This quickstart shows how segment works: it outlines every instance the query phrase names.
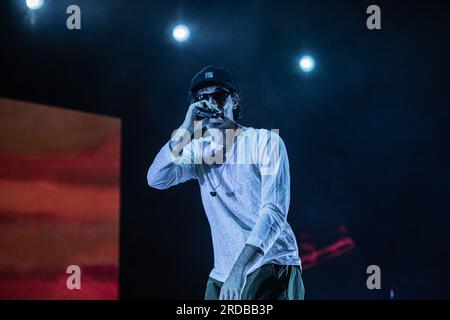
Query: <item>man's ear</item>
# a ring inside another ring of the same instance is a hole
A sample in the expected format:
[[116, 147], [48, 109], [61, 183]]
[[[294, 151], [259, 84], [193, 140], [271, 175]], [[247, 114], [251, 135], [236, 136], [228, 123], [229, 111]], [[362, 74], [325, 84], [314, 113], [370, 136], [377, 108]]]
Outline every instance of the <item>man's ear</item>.
[[237, 97], [238, 96], [234, 96], [232, 97], [233, 107], [232, 106], [233, 110], [237, 109], [239, 101]]

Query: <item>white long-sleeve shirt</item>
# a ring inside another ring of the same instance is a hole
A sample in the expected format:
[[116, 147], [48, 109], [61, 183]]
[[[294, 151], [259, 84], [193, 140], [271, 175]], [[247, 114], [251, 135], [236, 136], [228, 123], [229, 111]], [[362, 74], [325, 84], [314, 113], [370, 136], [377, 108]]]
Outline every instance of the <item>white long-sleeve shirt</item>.
[[[287, 220], [290, 198], [290, 186], [289, 163], [285, 146], [279, 135], [265, 129], [256, 129], [249, 127], [241, 127], [242, 133], [234, 141], [233, 146], [227, 154], [225, 163], [220, 165], [209, 165], [204, 163], [223, 149], [220, 145], [215, 144], [211, 136], [193, 140], [184, 147], [181, 156], [172, 154], [168, 142], [162, 147], [148, 171], [147, 177], [149, 185], [157, 189], [165, 189], [194, 178], [199, 181], [203, 205], [210, 225], [214, 251], [214, 267], [209, 276], [219, 281], [225, 281], [246, 243], [261, 248], [264, 255], [249, 271], [250, 272], [267, 263], [302, 266], [295, 236]], [[215, 192], [217, 196], [212, 196], [210, 192]]]

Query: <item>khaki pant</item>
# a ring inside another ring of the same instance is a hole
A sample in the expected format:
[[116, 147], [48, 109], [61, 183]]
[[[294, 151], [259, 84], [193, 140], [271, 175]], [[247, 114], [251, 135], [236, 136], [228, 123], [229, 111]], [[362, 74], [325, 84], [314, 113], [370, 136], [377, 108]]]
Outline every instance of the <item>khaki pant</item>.
[[[302, 280], [300, 268], [297, 266], [293, 266], [270, 264], [265, 264], [247, 276], [247, 280], [241, 298], [243, 300], [303, 300], [305, 291]], [[205, 293], [205, 300], [218, 300], [223, 282], [221, 282], [209, 277]]]

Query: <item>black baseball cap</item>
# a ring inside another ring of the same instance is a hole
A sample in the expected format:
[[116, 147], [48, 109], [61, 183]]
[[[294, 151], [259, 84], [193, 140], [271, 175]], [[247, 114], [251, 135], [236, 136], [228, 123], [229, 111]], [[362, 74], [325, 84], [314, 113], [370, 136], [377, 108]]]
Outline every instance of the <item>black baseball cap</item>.
[[202, 88], [212, 85], [220, 85], [225, 87], [233, 91], [238, 91], [234, 87], [231, 74], [225, 68], [211, 65], [204, 68], [195, 75], [192, 80], [190, 90], [191, 94], [193, 94]]

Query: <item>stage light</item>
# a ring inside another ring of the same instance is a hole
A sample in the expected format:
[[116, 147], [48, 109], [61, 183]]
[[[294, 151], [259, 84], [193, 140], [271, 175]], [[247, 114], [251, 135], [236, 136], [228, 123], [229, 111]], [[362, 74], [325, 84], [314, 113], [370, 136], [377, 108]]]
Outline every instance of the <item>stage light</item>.
[[26, 0], [26, 4], [29, 9], [35, 10], [41, 8], [44, 2], [44, 0]]
[[173, 30], [172, 34], [174, 39], [179, 42], [183, 42], [187, 40], [189, 38], [190, 34], [190, 30], [184, 25], [177, 25]]
[[309, 72], [313, 70], [315, 66], [315, 61], [311, 56], [307, 55], [305, 55], [300, 59], [299, 64], [300, 67], [303, 72]]

